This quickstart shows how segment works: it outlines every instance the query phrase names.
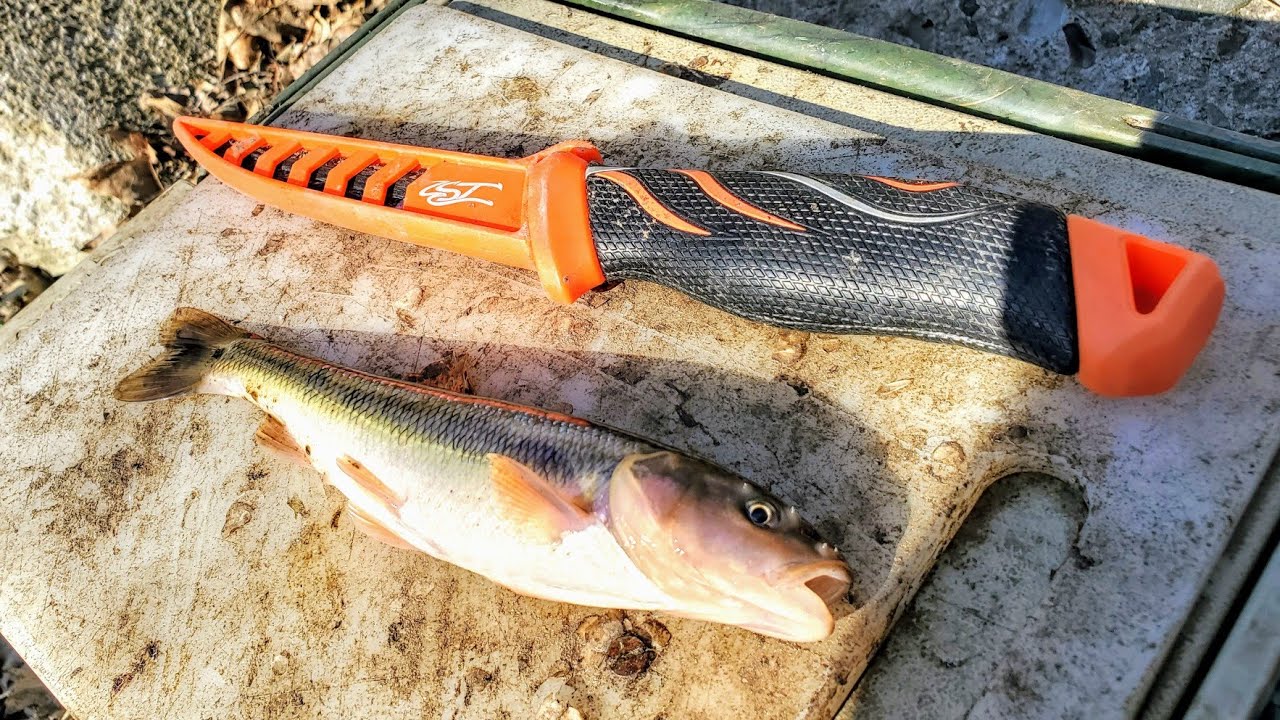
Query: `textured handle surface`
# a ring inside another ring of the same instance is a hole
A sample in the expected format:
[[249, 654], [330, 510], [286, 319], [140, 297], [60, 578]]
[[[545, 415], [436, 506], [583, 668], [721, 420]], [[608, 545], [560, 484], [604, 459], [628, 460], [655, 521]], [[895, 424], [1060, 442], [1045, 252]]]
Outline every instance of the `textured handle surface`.
[[916, 185], [881, 178], [783, 173], [594, 169], [588, 178], [590, 222], [601, 265], [608, 280], [640, 279], [657, 282], [736, 315], [779, 326], [817, 332], [898, 335], [958, 344], [1018, 358], [1066, 375], [1078, 368], [1076, 320], [1066, 221], [1057, 209], [974, 188], [947, 183]]

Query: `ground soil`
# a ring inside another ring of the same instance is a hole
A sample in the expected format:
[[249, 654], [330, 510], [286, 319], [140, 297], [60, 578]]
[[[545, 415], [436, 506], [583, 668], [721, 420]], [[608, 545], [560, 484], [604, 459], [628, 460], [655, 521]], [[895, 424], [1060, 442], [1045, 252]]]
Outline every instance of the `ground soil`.
[[0, 248], [12, 249], [21, 261], [60, 276], [82, 258], [83, 249], [130, 211], [120, 201], [96, 194], [72, 177], [109, 161], [129, 159], [129, 151], [110, 138], [110, 130], [147, 128], [158, 120], [139, 106], [139, 96], [151, 87], [182, 84], [213, 70], [218, 4], [180, 0], [46, 0], [11, 4], [0, 17], [0, 159]]

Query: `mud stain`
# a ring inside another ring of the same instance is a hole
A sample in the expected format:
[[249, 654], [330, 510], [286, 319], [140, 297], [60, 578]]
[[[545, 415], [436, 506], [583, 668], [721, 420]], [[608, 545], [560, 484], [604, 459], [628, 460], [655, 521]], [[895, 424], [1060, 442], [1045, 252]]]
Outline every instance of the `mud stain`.
[[157, 464], [136, 445], [116, 450], [107, 458], [85, 458], [60, 473], [43, 473], [31, 486], [32, 492], [49, 494], [54, 498], [53, 506], [45, 512], [54, 515], [44, 527], [44, 532], [64, 539], [76, 555], [88, 556], [101, 539], [115, 535], [123, 519], [134, 505], [129, 500], [130, 490], [141, 478], [156, 472]]
[[114, 677], [112, 682], [110, 694], [113, 697], [127, 687], [135, 678], [139, 674], [147, 668], [151, 661], [156, 659], [160, 653], [158, 641], [153, 640], [142, 649], [134, 661], [129, 670]]
[[286, 550], [288, 587], [295, 590], [295, 604], [300, 611], [309, 631], [320, 637], [328, 637], [343, 626], [347, 604], [345, 594], [346, 576], [337, 553], [333, 552], [332, 531], [313, 522], [308, 524]]
[[546, 96], [546, 92], [534, 79], [527, 76], [517, 76], [503, 82], [504, 93], [508, 100], [523, 100], [534, 104]]
[[287, 244], [289, 237], [287, 233], [279, 232], [269, 234], [262, 246], [255, 253], [255, 257], [267, 257], [276, 254]]

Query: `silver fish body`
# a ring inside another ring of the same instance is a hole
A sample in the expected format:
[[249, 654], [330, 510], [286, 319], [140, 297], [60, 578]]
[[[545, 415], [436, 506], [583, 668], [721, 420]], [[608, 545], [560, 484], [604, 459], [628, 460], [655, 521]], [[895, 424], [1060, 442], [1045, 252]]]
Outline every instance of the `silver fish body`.
[[262, 443], [315, 468], [347, 497], [349, 513], [363, 531], [390, 544], [412, 548], [482, 575], [517, 592], [541, 598], [593, 606], [655, 610], [742, 626], [765, 634], [795, 640], [818, 640], [832, 632], [833, 622], [828, 606], [846, 593], [851, 575], [838, 552], [790, 507], [745, 480], [713, 466], [612, 429], [561, 414], [381, 378], [300, 355], [242, 331], [202, 311], [181, 308], [165, 328], [166, 354], [121, 382], [115, 394], [122, 400], [147, 401], [193, 392], [238, 396], [252, 401], [269, 415], [258, 435]]

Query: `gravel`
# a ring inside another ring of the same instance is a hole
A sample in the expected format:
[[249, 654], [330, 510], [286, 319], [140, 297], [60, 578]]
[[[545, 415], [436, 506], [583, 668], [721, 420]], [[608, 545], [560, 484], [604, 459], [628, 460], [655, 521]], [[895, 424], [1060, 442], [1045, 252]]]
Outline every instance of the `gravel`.
[[180, 0], [47, 0], [9, 3], [0, 19], [0, 95], [0, 247], [14, 251], [21, 261], [60, 276], [82, 258], [82, 250], [126, 216], [128, 209], [116, 201], [96, 195], [73, 177], [106, 162], [129, 158], [106, 134], [115, 127], [142, 128], [155, 121], [137, 105], [140, 94], [149, 88], [183, 84], [213, 68], [218, 4]]
[[35, 674], [0, 636], [0, 720], [55, 720], [60, 718], [70, 720], [69, 716], [64, 716], [64, 710], [48, 692]]

